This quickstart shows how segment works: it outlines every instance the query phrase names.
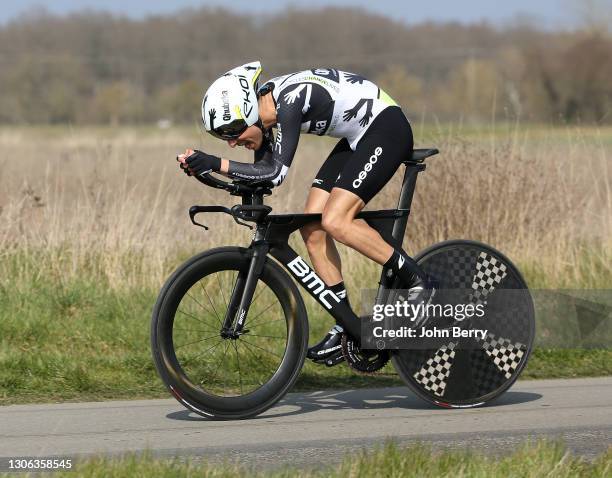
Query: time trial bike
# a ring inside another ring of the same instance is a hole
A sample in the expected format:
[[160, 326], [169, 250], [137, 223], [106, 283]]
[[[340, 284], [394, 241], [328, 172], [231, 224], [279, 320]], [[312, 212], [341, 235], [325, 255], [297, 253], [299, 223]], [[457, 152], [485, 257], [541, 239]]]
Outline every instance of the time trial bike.
[[[419, 397], [441, 407], [464, 408], [481, 405], [499, 396], [513, 384], [524, 368], [531, 352], [535, 330], [532, 298], [521, 273], [508, 258], [491, 246], [468, 240], [450, 240], [436, 244], [417, 254], [415, 259], [424, 272], [435, 279], [438, 290], [466, 291], [464, 300], [487, 311], [487, 331], [480, 337], [430, 338], [417, 347], [397, 348], [364, 345], [362, 330], [368, 318], [361, 318], [332, 292], [305, 261], [288, 245], [289, 235], [309, 223], [321, 220], [321, 214], [274, 214], [264, 200], [272, 191], [264, 185], [226, 180], [207, 174], [198, 179], [205, 184], [242, 198], [240, 203], [230, 208], [217, 205], [190, 207], [189, 215], [193, 224], [208, 228], [196, 220], [200, 213], [223, 213], [232, 216], [236, 223], [255, 229], [249, 247], [226, 246], [208, 250], [188, 260], [173, 273], [162, 288], [153, 310], [151, 332], [152, 353], [158, 373], [172, 395], [189, 410], [206, 417], [217, 419], [235, 419], [257, 416], [279, 401], [293, 386], [303, 366], [308, 346], [309, 325], [306, 308], [296, 282], [322, 306], [343, 328], [342, 347], [343, 357], [354, 371], [370, 373], [380, 369], [390, 360], [404, 383]], [[425, 159], [438, 153], [438, 149], [418, 149], [407, 162], [397, 208], [391, 210], [363, 211], [356, 216], [372, 226], [393, 246], [402, 246], [418, 174], [426, 169]], [[375, 297], [375, 304], [389, 304], [402, 299], [399, 280], [390, 269], [383, 268]], [[446, 323], [459, 324], [458, 318], [445, 317]], [[470, 323], [461, 321], [464, 330]]]

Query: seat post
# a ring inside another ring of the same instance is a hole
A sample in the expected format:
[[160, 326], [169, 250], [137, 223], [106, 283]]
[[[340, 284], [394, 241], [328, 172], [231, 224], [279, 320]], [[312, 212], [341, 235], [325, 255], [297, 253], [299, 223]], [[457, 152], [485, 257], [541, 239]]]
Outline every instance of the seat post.
[[410, 208], [415, 190], [418, 173], [426, 169], [426, 165], [408, 161], [406, 163], [406, 168], [397, 207], [398, 211], [409, 211], [406, 215], [395, 219], [392, 231], [392, 236], [397, 243], [401, 246], [403, 242], [403, 238], [406, 230]]

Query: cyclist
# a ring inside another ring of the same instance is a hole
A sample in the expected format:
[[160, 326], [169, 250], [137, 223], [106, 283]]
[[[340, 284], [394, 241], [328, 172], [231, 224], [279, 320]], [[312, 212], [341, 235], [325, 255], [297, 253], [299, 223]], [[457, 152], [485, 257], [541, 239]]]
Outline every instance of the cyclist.
[[[392, 177], [402, 162], [412, 157], [413, 139], [410, 124], [396, 102], [374, 83], [359, 75], [330, 68], [321, 68], [297, 72], [274, 78], [259, 86], [259, 78], [262, 71], [260, 62], [252, 62], [230, 70], [212, 84], [207, 91], [202, 102], [202, 117], [206, 130], [214, 136], [226, 141], [230, 147], [242, 146], [254, 152], [254, 164], [249, 164], [228, 160], [200, 151], [188, 150], [177, 158], [183, 171], [190, 176], [216, 172], [235, 178], [267, 183], [276, 187], [283, 181], [292, 162], [301, 132], [340, 138], [314, 179], [305, 206], [305, 213], [322, 213], [322, 222], [306, 226], [300, 230], [316, 273], [338, 297], [348, 302], [341, 269], [341, 261], [333, 240], [343, 243], [378, 263], [392, 269], [410, 290], [410, 299], [417, 301], [428, 301], [432, 293], [426, 278], [413, 260], [400, 248], [394, 248], [364, 221], [354, 218]], [[335, 325], [319, 343], [309, 349], [308, 357], [318, 362], [333, 358], [333, 364], [341, 361], [341, 326]]]

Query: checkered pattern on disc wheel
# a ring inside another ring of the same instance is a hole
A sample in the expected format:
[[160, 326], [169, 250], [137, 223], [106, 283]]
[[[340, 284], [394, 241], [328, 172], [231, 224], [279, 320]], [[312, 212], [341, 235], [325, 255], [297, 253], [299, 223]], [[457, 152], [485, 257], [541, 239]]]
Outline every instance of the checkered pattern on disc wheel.
[[488, 356], [492, 359], [497, 368], [505, 375], [506, 379], [510, 379], [515, 371], [518, 367], [526, 351], [527, 347], [520, 343], [513, 343], [507, 339], [488, 334], [483, 341], [483, 347]]
[[423, 386], [427, 390], [439, 397], [443, 397], [452, 364], [455, 356], [454, 343], [451, 343], [440, 348], [436, 352], [413, 376], [415, 380]]
[[424, 271], [430, 276], [438, 280], [440, 289], [463, 289], [467, 290], [471, 288], [474, 281], [479, 250], [470, 248], [456, 248], [446, 250], [442, 253], [431, 256], [424, 263], [420, 264]]
[[488, 295], [491, 294], [507, 275], [507, 265], [496, 258], [485, 252], [481, 252], [475, 265], [476, 269], [471, 287], [473, 291], [470, 298], [471, 302], [478, 304], [485, 302]]

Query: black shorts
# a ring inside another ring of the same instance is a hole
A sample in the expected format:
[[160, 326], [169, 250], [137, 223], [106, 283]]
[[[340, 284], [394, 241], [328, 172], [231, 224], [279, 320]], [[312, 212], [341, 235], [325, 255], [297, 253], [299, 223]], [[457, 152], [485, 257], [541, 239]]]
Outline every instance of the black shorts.
[[345, 138], [339, 141], [322, 166], [313, 181], [312, 186], [330, 192], [335, 187], [347, 190], [357, 195], [367, 204], [384, 186], [393, 176], [402, 162], [411, 159], [413, 148], [413, 137], [410, 125], [402, 111], [399, 107], [388, 107], [379, 114], [358, 143], [354, 152], [350, 147], [348, 142]]

